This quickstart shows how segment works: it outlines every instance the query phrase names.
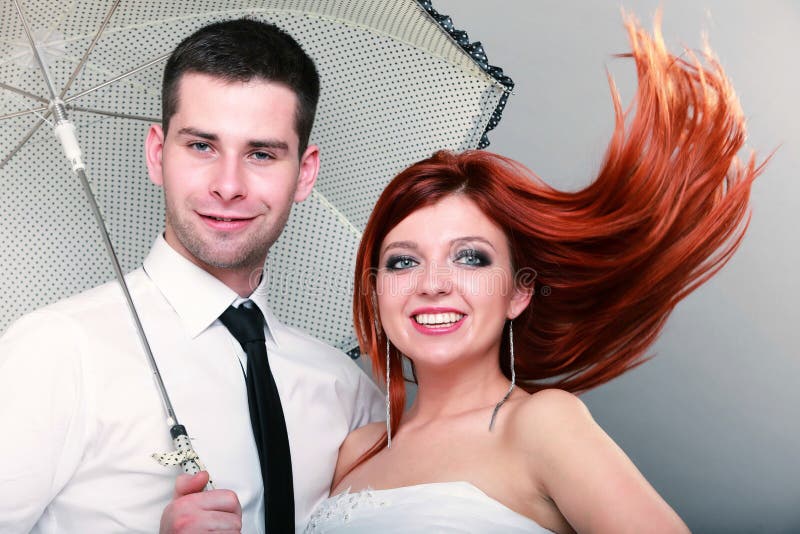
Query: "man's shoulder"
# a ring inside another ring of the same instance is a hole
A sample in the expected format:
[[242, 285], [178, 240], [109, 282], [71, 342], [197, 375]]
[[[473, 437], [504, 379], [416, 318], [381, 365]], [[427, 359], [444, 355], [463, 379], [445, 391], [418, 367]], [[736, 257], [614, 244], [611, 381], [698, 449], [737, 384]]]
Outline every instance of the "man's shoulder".
[[314, 359], [324, 360], [338, 365], [351, 359], [344, 352], [296, 327], [288, 325], [280, 321], [276, 321], [278, 341], [282, 344], [286, 343], [292, 346], [293, 350], [304, 351], [312, 355]]
[[[51, 334], [62, 334], [79, 329], [91, 328], [98, 325], [92, 321], [101, 320], [106, 326], [117, 318], [122, 321], [128, 321], [125, 299], [117, 281], [113, 280], [52, 303], [27, 313], [13, 322], [2, 336], [13, 334], [24, 335], [25, 333], [42, 331]], [[141, 285], [143, 273], [140, 269], [127, 274], [126, 279], [131, 287]]]
[[369, 382], [367, 375], [351, 357], [343, 351], [334, 347], [298, 328], [276, 321], [279, 326], [279, 330], [276, 334], [279, 346], [286, 349], [286, 354], [291, 356], [292, 361], [301, 362], [313, 368], [342, 377], [346, 377], [348, 381], [356, 382], [366, 378]]

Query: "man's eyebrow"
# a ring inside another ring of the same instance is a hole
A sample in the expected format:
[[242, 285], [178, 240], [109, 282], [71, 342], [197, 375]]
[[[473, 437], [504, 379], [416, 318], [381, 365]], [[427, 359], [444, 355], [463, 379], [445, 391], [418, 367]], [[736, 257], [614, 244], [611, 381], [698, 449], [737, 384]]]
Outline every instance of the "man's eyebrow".
[[249, 146], [253, 148], [266, 148], [280, 150], [289, 150], [289, 145], [285, 141], [275, 140], [252, 140], [248, 142]]
[[190, 127], [181, 128], [178, 132], [178, 135], [184, 135], [202, 138], [210, 141], [214, 141], [218, 140], [218, 136], [212, 133], [204, 132], [195, 128]]
[[[252, 148], [266, 148], [276, 150], [288, 150], [289, 146], [287, 142], [274, 139], [258, 139], [248, 141], [248, 146]], [[217, 134], [207, 132], [191, 127], [185, 127], [178, 130], [178, 135], [182, 135], [196, 137], [210, 141], [218, 141], [219, 139]]]

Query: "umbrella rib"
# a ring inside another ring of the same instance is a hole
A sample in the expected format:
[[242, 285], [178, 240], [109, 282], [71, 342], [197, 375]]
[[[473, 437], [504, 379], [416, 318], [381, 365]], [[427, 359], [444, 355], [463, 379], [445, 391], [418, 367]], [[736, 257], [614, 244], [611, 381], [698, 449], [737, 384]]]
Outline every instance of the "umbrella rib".
[[95, 114], [113, 117], [137, 120], [153, 123], [159, 123], [162, 121], [156, 118], [144, 116], [120, 113], [87, 108], [70, 105], [66, 107], [77, 111]]
[[335, 215], [342, 225], [350, 231], [353, 235], [355, 237], [360, 240], [362, 236], [362, 232], [357, 229], [341, 211], [337, 208], [315, 187], [312, 190], [312, 194], [329, 210]]
[[48, 103], [49, 101], [45, 98], [21, 89], [12, 86], [5, 83], [0, 82], [0, 87], [7, 90], [21, 95], [37, 101], [43, 103]]
[[55, 97], [55, 91], [44, 62], [36, 45], [32, 35], [28, 24], [18, 0], [14, 0], [14, 3], [19, 15], [19, 17], [35, 58], [41, 70], [51, 97]]
[[73, 83], [82, 69], [88, 58], [98, 41], [101, 35], [105, 29], [114, 13], [119, 5], [120, 0], [116, 0], [109, 10], [93, 38], [90, 44], [87, 48], [77, 66], [73, 71], [61, 92], [60, 97], [62, 99]]
[[4, 115], [0, 115], [0, 120], [3, 120], [13, 118], [24, 115], [31, 114], [37, 114], [44, 111], [48, 111], [48, 106], [44, 106], [42, 107], [15, 112]]
[[39, 118], [39, 119], [23, 138], [20, 141], [3, 159], [0, 163], [0, 168], [3, 168], [21, 149], [27, 142], [45, 122], [43, 118]]
[[147, 62], [142, 65], [106, 81], [101, 84], [71, 96], [64, 99], [65, 102], [70, 102], [75, 100], [109, 85], [134, 74], [151, 66], [167, 58], [171, 54], [167, 53]]

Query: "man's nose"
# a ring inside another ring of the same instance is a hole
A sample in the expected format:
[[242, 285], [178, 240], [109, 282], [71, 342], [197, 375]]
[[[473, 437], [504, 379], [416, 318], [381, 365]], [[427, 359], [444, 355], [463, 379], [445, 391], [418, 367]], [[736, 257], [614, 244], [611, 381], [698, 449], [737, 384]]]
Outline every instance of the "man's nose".
[[247, 191], [246, 180], [242, 164], [238, 158], [221, 156], [218, 161], [219, 164], [214, 177], [210, 185], [210, 192], [221, 199], [226, 201], [246, 196]]

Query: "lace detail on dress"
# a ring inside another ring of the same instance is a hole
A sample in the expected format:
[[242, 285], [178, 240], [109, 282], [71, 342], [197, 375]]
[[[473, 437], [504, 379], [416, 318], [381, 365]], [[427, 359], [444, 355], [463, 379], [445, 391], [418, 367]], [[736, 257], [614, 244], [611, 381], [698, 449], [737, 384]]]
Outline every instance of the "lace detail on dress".
[[533, 520], [504, 506], [468, 481], [426, 483], [381, 490], [367, 489], [353, 493], [349, 490], [323, 501], [311, 518], [304, 532], [308, 534], [440, 534], [444, 533], [475, 534], [551, 534]]
[[322, 524], [331, 524], [331, 522], [337, 522], [344, 524], [349, 522], [353, 511], [359, 508], [375, 508], [387, 505], [386, 500], [378, 497], [371, 489], [362, 490], [351, 494], [349, 488], [343, 492], [330, 498], [323, 502], [312, 515], [304, 531], [305, 534], [311, 534], [318, 531], [317, 528]]

